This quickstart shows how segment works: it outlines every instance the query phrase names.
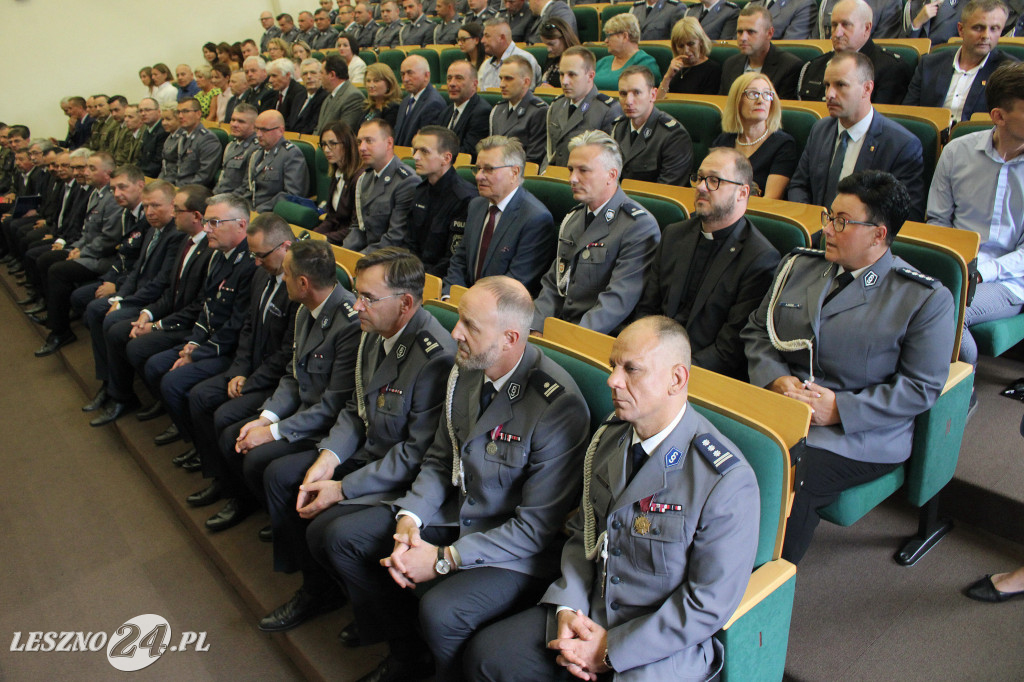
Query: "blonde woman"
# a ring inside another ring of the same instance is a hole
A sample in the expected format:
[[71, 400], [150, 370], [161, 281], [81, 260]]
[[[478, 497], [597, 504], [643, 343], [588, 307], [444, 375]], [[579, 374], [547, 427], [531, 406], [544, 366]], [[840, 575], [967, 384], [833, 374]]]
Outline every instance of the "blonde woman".
[[391, 67], [381, 63], [375, 63], [367, 66], [365, 77], [365, 85], [367, 93], [366, 113], [363, 120], [371, 120], [377, 118], [384, 118], [393, 128], [396, 124], [398, 108], [403, 96], [394, 73]]
[[631, 14], [624, 13], [613, 16], [603, 26], [609, 55], [598, 60], [596, 64], [594, 82], [598, 90], [618, 92], [619, 75], [627, 68], [633, 66], [645, 66], [654, 74], [655, 82], [660, 79], [661, 73], [656, 61], [652, 56], [640, 49], [638, 44], [641, 36], [641, 30], [637, 18]]
[[710, 58], [712, 43], [695, 17], [685, 17], [676, 23], [672, 30], [670, 41], [674, 57], [659, 87], [658, 97], [662, 98], [669, 93], [694, 94], [718, 94], [721, 77], [721, 66]]
[[796, 142], [793, 137], [781, 129], [781, 107], [778, 95], [770, 79], [766, 76], [756, 72], [748, 72], [737, 78], [731, 86], [722, 119], [722, 128], [724, 132], [713, 141], [712, 147], [731, 147], [748, 158], [753, 169], [754, 180], [764, 198], [783, 199], [790, 180], [796, 168], [799, 158]]

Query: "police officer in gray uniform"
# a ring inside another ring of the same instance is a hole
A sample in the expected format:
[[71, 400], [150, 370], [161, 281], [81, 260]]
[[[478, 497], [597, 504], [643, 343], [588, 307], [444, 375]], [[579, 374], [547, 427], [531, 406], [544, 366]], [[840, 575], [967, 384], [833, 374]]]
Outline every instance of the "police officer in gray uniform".
[[250, 158], [258, 148], [255, 132], [255, 123], [258, 113], [256, 107], [240, 102], [232, 113], [231, 124], [233, 138], [224, 148], [221, 175], [213, 194], [232, 193], [242, 196], [249, 195], [247, 178]]
[[546, 143], [547, 139], [546, 126], [548, 104], [532, 92], [533, 71], [532, 66], [528, 61], [516, 54], [504, 59], [499, 71], [501, 92], [504, 99], [492, 108], [489, 118], [490, 124], [490, 136], [501, 135], [518, 139], [525, 149], [527, 162], [537, 163], [542, 167], [546, 165]]
[[360, 128], [360, 136], [372, 134], [379, 143], [373, 145], [373, 156], [368, 162], [368, 169], [360, 176], [355, 193], [355, 213], [351, 228], [343, 243], [344, 248], [367, 253], [380, 247], [401, 245], [405, 240], [409, 214], [415, 190], [420, 180], [413, 170], [394, 155], [390, 126], [382, 118], [365, 122]]
[[[561, 529], [567, 512], [579, 501], [579, 470], [589, 428], [588, 407], [571, 377], [527, 340], [534, 306], [524, 285], [507, 277], [487, 277], [474, 284], [459, 302], [460, 319], [451, 335], [460, 344], [436, 436], [409, 491], [389, 506], [379, 506], [337, 519], [322, 542], [335, 576], [346, 583], [363, 644], [388, 640], [392, 651], [370, 679], [402, 680], [420, 677], [427, 647], [433, 655], [439, 680], [461, 679], [459, 658], [463, 645], [479, 625], [537, 598], [556, 572]], [[428, 583], [418, 606], [423, 643], [417, 634], [417, 602], [399, 587]], [[378, 558], [389, 555], [385, 572]]]
[[190, 184], [198, 184], [208, 187], [212, 187], [221, 164], [222, 148], [218, 138], [201, 123], [202, 112], [197, 101], [191, 98], [186, 98], [178, 103], [179, 119], [182, 123], [180, 130], [185, 131], [183, 137], [179, 138], [177, 171], [174, 179], [164, 178], [179, 186]]
[[757, 547], [760, 506], [756, 476], [738, 449], [687, 402], [690, 352], [684, 330], [671, 319], [648, 316], [626, 328], [613, 345], [610, 384], [617, 411], [595, 434], [585, 456], [581, 507], [569, 522], [570, 537], [561, 551], [561, 574], [534, 607], [478, 633], [466, 650], [464, 670], [466, 679], [516, 681], [572, 679], [560, 665], [577, 677], [644, 682], [716, 679], [723, 661], [723, 647], [714, 637], [738, 606], [750, 580]]
[[686, 6], [677, 0], [636, 0], [630, 11], [637, 19], [640, 25], [642, 40], [670, 40], [672, 26], [685, 14]]
[[572, 137], [587, 130], [602, 130], [610, 133], [613, 122], [622, 112], [620, 105], [612, 98], [598, 91], [593, 83], [596, 61], [592, 52], [581, 46], [573, 46], [564, 51], [560, 61], [563, 94], [550, 104], [547, 115], [547, 157], [549, 165], [565, 166], [568, 160], [568, 145]]
[[256, 118], [256, 136], [260, 149], [252, 154], [249, 160], [247, 179], [251, 203], [256, 212], [271, 211], [276, 203], [286, 195], [305, 197], [308, 189], [309, 173], [303, 153], [292, 143], [284, 138], [284, 119], [280, 112], [268, 109]]
[[303, 584], [292, 598], [259, 622], [263, 631], [282, 631], [294, 627], [338, 601], [339, 591], [329, 572], [313, 559], [312, 550], [322, 554], [321, 537], [335, 518], [380, 504], [383, 499], [399, 495], [411, 484], [435, 435], [456, 346], [448, 331], [421, 305], [425, 269], [415, 256], [397, 247], [386, 247], [360, 259], [356, 266], [357, 309], [363, 312], [355, 395], [350, 399], [328, 435], [317, 444], [317, 450], [285, 456], [270, 465], [263, 476], [274, 533], [274, 569], [282, 572], [303, 571]]
[[955, 313], [951, 293], [936, 280], [915, 271], [889, 249], [912, 205], [907, 189], [890, 173], [865, 169], [840, 180], [833, 206], [821, 214], [826, 250], [798, 249], [782, 263], [772, 287], [742, 332], [751, 382], [806, 403], [813, 409], [805, 452], [796, 459], [796, 490], [781, 557], [798, 564], [807, 549], [819, 519], [818, 510], [832, 503], [844, 489], [877, 479], [910, 457], [915, 417], [932, 406], [946, 382], [953, 350]]
[[657, 89], [653, 73], [646, 66], [632, 66], [622, 71], [619, 80], [620, 103], [625, 113], [614, 121], [611, 134], [620, 147], [624, 159], [620, 179], [631, 179], [680, 186], [688, 181], [693, 159], [692, 143], [688, 132], [676, 119], [654, 106], [654, 99]]
[[689, 7], [686, 11], [684, 16], [691, 16], [697, 18], [703, 30], [711, 40], [733, 40], [736, 36], [736, 23], [739, 11], [739, 7], [734, 3], [728, 0], [717, 0], [712, 5], [708, 6], [700, 2]]
[[[555, 260], [542, 280], [542, 290], [535, 303], [534, 329], [541, 331], [545, 317], [555, 317], [606, 334], [614, 334], [628, 319], [639, 300], [643, 289], [644, 272], [653, 257], [661, 236], [657, 222], [641, 207], [627, 197], [618, 184], [622, 165], [622, 156], [614, 139], [602, 131], [586, 131], [570, 141], [569, 169], [574, 198], [583, 202], [565, 216], [560, 226]], [[579, 172], [581, 166], [589, 170], [586, 174]]]
[[397, 47], [400, 43], [400, 33], [402, 25], [397, 4], [394, 0], [386, 0], [381, 6], [382, 19], [384, 23], [382, 27], [378, 29], [373, 41], [373, 47], [380, 49]]
[[439, 22], [434, 27], [431, 43], [437, 45], [454, 45], [457, 43], [458, 33], [462, 25], [462, 21], [458, 16], [453, 14], [453, 19]]
[[166, 137], [163, 144], [161, 158], [161, 167], [159, 179], [168, 181], [175, 185], [178, 171], [179, 151], [182, 139], [187, 134], [183, 129], [179, 128], [177, 130]]
[[504, 0], [505, 8], [500, 10], [498, 16], [509, 24], [511, 32], [512, 41], [516, 43], [526, 42], [536, 18], [531, 11], [526, 0]]
[[414, 19], [407, 11], [407, 16], [409, 23], [401, 26], [399, 34], [399, 45], [408, 45], [423, 46], [432, 40], [435, 24], [427, 17], [419, 0], [413, 0], [413, 12], [420, 12]]

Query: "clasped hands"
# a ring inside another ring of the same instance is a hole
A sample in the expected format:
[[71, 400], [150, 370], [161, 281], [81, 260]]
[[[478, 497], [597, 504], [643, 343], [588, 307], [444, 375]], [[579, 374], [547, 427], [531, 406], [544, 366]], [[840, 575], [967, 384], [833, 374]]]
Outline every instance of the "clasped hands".
[[547, 643], [547, 648], [559, 652], [556, 661], [575, 677], [593, 682], [599, 673], [607, 672], [609, 668], [604, 664], [604, 658], [607, 651], [607, 631], [580, 611], [565, 609], [557, 613], [557, 638]]
[[[437, 546], [423, 540], [415, 520], [411, 516], [404, 515], [399, 518], [394, 536], [395, 544], [391, 555], [380, 560], [380, 564], [387, 568], [392, 578], [400, 587], [413, 589], [417, 584], [427, 582], [437, 577], [435, 566], [437, 559]], [[451, 559], [446, 549], [446, 558]]]
[[802, 381], [794, 376], [781, 376], [766, 387], [775, 392], [808, 404], [812, 410], [811, 424], [824, 426], [837, 424], [841, 422], [836, 400], [836, 395], [832, 390], [810, 381]]

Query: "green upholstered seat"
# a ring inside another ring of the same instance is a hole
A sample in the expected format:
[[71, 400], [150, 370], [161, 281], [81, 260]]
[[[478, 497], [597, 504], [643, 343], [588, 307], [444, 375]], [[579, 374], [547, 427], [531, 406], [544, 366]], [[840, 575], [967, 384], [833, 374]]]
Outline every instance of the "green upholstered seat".
[[693, 146], [693, 168], [698, 168], [707, 154], [714, 139], [721, 134], [721, 114], [718, 108], [710, 103], [695, 101], [684, 102], [674, 101], [658, 101], [655, 106], [672, 116], [684, 125], [691, 138]]
[[273, 213], [279, 216], [289, 223], [307, 229], [314, 229], [318, 224], [318, 214], [316, 210], [308, 207], [284, 200], [278, 200], [274, 206]]
[[433, 301], [425, 301], [423, 304], [424, 309], [431, 313], [446, 330], [452, 331], [458, 321], [458, 313], [452, 309], [448, 304], [440, 303]]
[[401, 64], [405, 57], [405, 52], [395, 49], [384, 49], [377, 56], [377, 61], [390, 67], [393, 71], [397, 79], [401, 84]]
[[903, 126], [922, 142], [924, 167], [922, 175], [925, 187], [929, 187], [933, 176], [938, 156], [939, 144], [939, 132], [931, 123], [899, 116], [894, 114], [888, 117]]
[[804, 62], [808, 62], [824, 54], [818, 47], [809, 45], [777, 45], [781, 51], [787, 52], [796, 56]]
[[477, 93], [481, 96], [480, 97], [492, 105], [492, 107], [496, 105], [501, 102], [503, 98], [499, 92], [494, 92], [482, 91]]
[[747, 216], [753, 225], [767, 238], [780, 254], [784, 256], [789, 253], [795, 248], [810, 246], [807, 233], [799, 226], [782, 218], [773, 216], [769, 214], [760, 214], [748, 211]]
[[589, 408], [591, 420], [591, 432], [595, 432], [600, 425], [614, 410], [609, 389], [606, 382], [610, 373], [609, 369], [605, 367], [599, 367], [585, 360], [562, 351], [540, 341], [536, 343], [548, 357], [565, 369], [577, 384]]
[[643, 45], [641, 49], [655, 59], [661, 73], [663, 75], [667, 72], [674, 55], [670, 47], [662, 45]]
[[988, 121], [963, 121], [957, 123], [953, 128], [950, 137], [951, 140], [972, 133], [981, 131], [992, 130], [993, 124]]
[[569, 183], [550, 178], [538, 177], [527, 177], [524, 183], [525, 188], [537, 197], [551, 212], [556, 226], [560, 224], [566, 214], [579, 203], [573, 197]]
[[352, 291], [352, 282], [346, 270], [340, 265], [336, 264], [336, 277], [339, 284], [343, 286], [347, 290]]
[[315, 196], [319, 194], [318, 187], [318, 180], [316, 156], [316, 150], [310, 143], [299, 140], [290, 141], [303, 153], [309, 175], [307, 189], [307, 196]]
[[602, 8], [600, 18], [602, 26], [612, 17], [618, 14], [628, 13], [632, 7], [632, 3], [627, 2], [623, 2], [606, 6]]
[[662, 231], [669, 225], [687, 219], [688, 214], [685, 208], [678, 203], [667, 199], [633, 192], [627, 190], [625, 194], [638, 203], [654, 217]]
[[228, 132], [219, 127], [210, 127], [209, 130], [214, 133], [220, 143], [223, 150], [227, 145], [230, 141], [230, 137]]
[[991, 356], [998, 356], [1015, 346], [1024, 339], [1024, 313], [1012, 317], [976, 324], [971, 327], [971, 333], [977, 345], [980, 354]]
[[455, 170], [459, 175], [459, 176], [475, 185], [476, 181], [475, 175], [470, 167], [459, 167]]
[[577, 35], [581, 42], [595, 42], [602, 39], [600, 32], [601, 19], [596, 8], [590, 7], [584, 5], [575, 7], [573, 9], [577, 24]]
[[323, 52], [319, 51], [314, 51], [311, 53], [311, 57], [317, 60], [322, 63], [326, 60], [326, 56]]
[[443, 72], [440, 67], [440, 57], [438, 51], [431, 49], [413, 49], [408, 52], [408, 55], [418, 55], [424, 57], [427, 61], [430, 67], [431, 77], [431, 81], [435, 86], [446, 82], [446, 78], [447, 68]]
[[360, 50], [359, 55], [365, 64], [369, 65], [377, 62], [377, 54], [372, 50], [368, 49]]
[[730, 57], [739, 53], [738, 47], [720, 45], [712, 47], [712, 49], [709, 58], [721, 64], [725, 62]]
[[802, 154], [804, 149], [812, 127], [820, 119], [814, 114], [808, 111], [782, 109], [782, 129], [794, 137], [798, 147], [798, 154]]
[[459, 48], [446, 48], [441, 51], [439, 55], [439, 68], [442, 73], [447, 74], [448, 67], [455, 61], [465, 59], [465, 55]]
[[524, 48], [526, 52], [530, 53], [537, 61], [539, 65], [543, 68], [547, 60], [548, 54], [548, 49], [543, 43], [535, 45], [531, 45]]
[[904, 67], [911, 73], [916, 69], [920, 56], [916, 48], [910, 45], [897, 44], [893, 43], [887, 43], [882, 47], [887, 50], [897, 54], [901, 57], [902, 61], [908, 66]]

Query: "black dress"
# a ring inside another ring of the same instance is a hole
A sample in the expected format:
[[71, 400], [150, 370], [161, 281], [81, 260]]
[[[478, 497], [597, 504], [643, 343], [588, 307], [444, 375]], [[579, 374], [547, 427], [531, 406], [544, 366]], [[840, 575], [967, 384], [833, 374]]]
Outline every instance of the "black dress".
[[[768, 137], [761, 145], [749, 158], [753, 171], [754, 179], [763, 194], [769, 174], [792, 178], [799, 160], [799, 156], [795, 139], [788, 133], [780, 129]], [[723, 147], [736, 148], [737, 133], [722, 133], [712, 143], [712, 147]]]
[[669, 92], [680, 94], [702, 94], [717, 95], [719, 90], [721, 78], [721, 65], [715, 60], [709, 59], [704, 62], [695, 66], [682, 68], [672, 79], [669, 84]]
[[392, 103], [381, 110], [374, 108], [368, 109], [363, 120], [367, 121], [380, 118], [386, 120], [391, 126], [393, 130], [396, 126], [399, 103]]

